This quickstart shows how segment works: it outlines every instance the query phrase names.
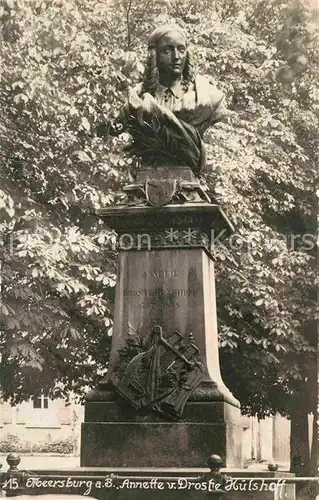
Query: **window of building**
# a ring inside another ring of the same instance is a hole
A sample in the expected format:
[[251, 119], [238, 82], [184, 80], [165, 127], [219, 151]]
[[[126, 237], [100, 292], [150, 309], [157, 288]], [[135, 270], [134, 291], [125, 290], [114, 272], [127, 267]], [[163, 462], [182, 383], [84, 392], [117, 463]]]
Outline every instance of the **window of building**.
[[48, 403], [49, 399], [48, 397], [44, 395], [39, 395], [41, 396], [35, 396], [33, 399], [33, 408], [36, 409], [48, 409]]

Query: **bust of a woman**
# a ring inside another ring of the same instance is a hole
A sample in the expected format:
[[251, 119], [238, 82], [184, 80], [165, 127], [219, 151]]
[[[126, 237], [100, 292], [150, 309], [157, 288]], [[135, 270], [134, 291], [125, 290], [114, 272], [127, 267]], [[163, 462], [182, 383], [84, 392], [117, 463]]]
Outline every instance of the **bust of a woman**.
[[113, 129], [113, 133], [127, 129], [132, 136], [133, 140], [130, 150], [132, 154], [141, 158], [143, 163], [151, 166], [160, 164], [175, 165], [188, 165], [197, 176], [201, 172], [205, 164], [205, 150], [202, 139], [203, 134], [208, 127], [223, 119], [226, 113], [223, 93], [201, 75], [195, 75], [192, 60], [184, 33], [177, 25], [163, 25], [152, 32], [148, 44], [148, 53], [143, 81], [136, 87], [130, 90], [127, 104], [122, 109], [119, 118], [119, 125]]

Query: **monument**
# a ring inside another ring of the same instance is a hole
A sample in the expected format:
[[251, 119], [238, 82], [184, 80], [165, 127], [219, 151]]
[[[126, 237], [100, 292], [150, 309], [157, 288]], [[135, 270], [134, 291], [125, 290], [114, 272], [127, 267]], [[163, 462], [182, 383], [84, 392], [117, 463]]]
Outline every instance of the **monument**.
[[107, 376], [87, 397], [85, 407], [85, 421], [82, 428], [81, 465], [107, 467], [203, 467], [207, 456], [216, 453], [222, 457], [226, 467], [241, 467], [241, 431], [239, 403], [222, 382], [219, 363], [214, 270], [214, 262], [211, 245], [214, 237], [221, 233], [231, 234], [232, 226], [219, 206], [211, 202], [200, 179], [205, 163], [204, 131], [223, 118], [226, 112], [223, 93], [201, 75], [195, 75], [191, 57], [183, 31], [176, 26], [164, 25], [153, 32], [149, 41], [147, 62], [143, 82], [129, 92], [128, 100], [115, 123], [104, 124], [99, 130], [101, 135], [118, 134], [126, 130], [132, 137], [130, 153], [141, 160], [134, 183], [123, 187], [127, 198], [116, 206], [99, 210], [98, 215], [104, 218], [106, 225], [117, 232], [119, 256], [111, 353]]

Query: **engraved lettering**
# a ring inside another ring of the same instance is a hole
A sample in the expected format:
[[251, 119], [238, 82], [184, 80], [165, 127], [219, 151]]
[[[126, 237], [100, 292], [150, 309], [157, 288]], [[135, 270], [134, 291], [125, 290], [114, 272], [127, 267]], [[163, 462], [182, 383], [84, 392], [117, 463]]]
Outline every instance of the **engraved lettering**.
[[179, 275], [178, 270], [167, 270], [163, 269], [165, 270], [156, 270], [144, 271], [143, 274], [143, 278], [149, 278], [147, 277], [156, 278], [175, 278], [179, 277]]
[[126, 297], [171, 297], [169, 298], [177, 297], [181, 297], [196, 296], [197, 290], [188, 288], [186, 289], [168, 289], [156, 288], [154, 289], [142, 289], [138, 290], [124, 289], [123, 292], [123, 296]]

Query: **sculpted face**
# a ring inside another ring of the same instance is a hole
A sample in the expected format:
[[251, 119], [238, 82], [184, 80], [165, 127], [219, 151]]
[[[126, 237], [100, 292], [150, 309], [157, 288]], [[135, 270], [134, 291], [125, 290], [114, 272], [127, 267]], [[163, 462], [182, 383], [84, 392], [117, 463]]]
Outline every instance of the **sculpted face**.
[[171, 31], [164, 35], [159, 41], [157, 45], [157, 63], [160, 76], [165, 75], [166, 77], [177, 78], [181, 76], [183, 72], [187, 54], [186, 41], [183, 35], [176, 31]]

